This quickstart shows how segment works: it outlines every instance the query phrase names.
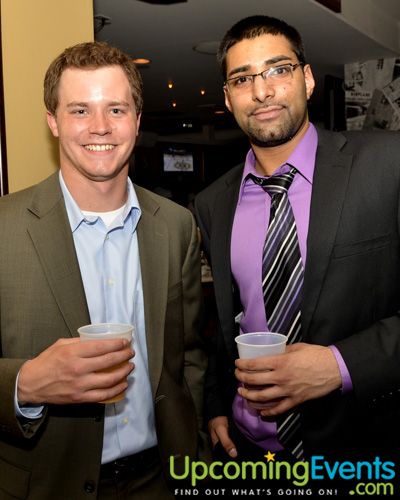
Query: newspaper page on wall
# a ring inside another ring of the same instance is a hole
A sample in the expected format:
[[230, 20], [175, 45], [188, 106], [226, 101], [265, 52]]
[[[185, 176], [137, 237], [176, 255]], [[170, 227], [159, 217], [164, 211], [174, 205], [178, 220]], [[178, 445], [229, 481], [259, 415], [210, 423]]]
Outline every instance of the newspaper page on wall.
[[386, 58], [348, 64], [345, 65], [345, 84], [346, 118], [347, 130], [357, 130], [371, 128], [390, 130], [400, 130], [400, 58]]

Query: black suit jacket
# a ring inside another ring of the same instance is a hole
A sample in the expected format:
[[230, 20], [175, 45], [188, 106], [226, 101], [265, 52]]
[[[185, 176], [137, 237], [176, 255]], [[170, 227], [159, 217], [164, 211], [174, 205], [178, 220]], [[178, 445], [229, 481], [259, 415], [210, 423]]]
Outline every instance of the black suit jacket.
[[[302, 333], [304, 342], [328, 346], [334, 344], [338, 347], [350, 372], [354, 390], [345, 396], [336, 391], [323, 398], [307, 402], [301, 406], [305, 451], [310, 454], [321, 453], [342, 458], [356, 456], [399, 455], [400, 441], [397, 429], [400, 418], [400, 270], [399, 237], [400, 134], [383, 132], [337, 133], [318, 130], [318, 145], [313, 183], [302, 308]], [[230, 253], [231, 232], [243, 168], [237, 166], [200, 194], [196, 200], [196, 211], [205, 250], [212, 266], [220, 330], [212, 341], [206, 385], [206, 406], [209, 418], [230, 414], [236, 383], [234, 376], [234, 360], [238, 357], [235, 342], [235, 284], [231, 276]]]

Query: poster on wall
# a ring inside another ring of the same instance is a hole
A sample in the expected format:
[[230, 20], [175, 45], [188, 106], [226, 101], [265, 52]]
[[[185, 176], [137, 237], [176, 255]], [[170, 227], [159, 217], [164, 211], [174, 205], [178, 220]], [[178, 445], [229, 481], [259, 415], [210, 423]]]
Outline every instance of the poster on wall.
[[345, 87], [346, 121], [347, 130], [358, 130], [371, 128], [389, 130], [400, 130], [400, 58], [386, 58], [353, 63], [345, 65]]

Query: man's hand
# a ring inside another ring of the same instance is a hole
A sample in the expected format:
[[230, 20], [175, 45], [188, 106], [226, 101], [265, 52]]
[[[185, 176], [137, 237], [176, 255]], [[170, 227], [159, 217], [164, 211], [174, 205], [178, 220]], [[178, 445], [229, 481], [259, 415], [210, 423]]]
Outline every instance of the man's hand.
[[[60, 339], [36, 357], [24, 363], [21, 368], [18, 381], [18, 399], [19, 403], [42, 404], [48, 403], [57, 404], [82, 403], [97, 402], [112, 398], [124, 391], [127, 387], [126, 377], [133, 370], [134, 364], [127, 361], [134, 356], [134, 352], [127, 340], [120, 339], [83, 342], [78, 339]], [[100, 371], [115, 367], [118, 363], [122, 365], [117, 370], [104, 373]]]
[[208, 426], [213, 448], [219, 441], [223, 447], [228, 455], [233, 458], [237, 457], [237, 452], [235, 444], [232, 441], [229, 436], [228, 429], [228, 421], [227, 417], [223, 416], [219, 416], [209, 421]]
[[280, 400], [273, 406], [260, 410], [261, 415], [267, 417], [275, 417], [297, 406], [304, 401], [321, 397], [333, 391], [341, 386], [341, 376], [335, 356], [328, 347], [300, 343], [286, 346], [286, 353], [275, 356], [236, 360], [235, 376], [239, 381], [252, 386], [260, 386], [256, 388], [241, 387], [238, 390], [239, 394], [251, 402], [265, 403]]

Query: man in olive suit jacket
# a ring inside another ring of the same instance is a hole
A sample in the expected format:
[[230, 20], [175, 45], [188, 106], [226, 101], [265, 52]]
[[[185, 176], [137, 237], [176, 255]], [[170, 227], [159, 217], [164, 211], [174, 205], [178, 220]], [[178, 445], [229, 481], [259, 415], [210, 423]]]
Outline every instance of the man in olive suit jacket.
[[[197, 457], [200, 446], [202, 386], [205, 360], [198, 334], [200, 294], [198, 238], [193, 218], [188, 211], [131, 183], [127, 176], [129, 159], [137, 135], [142, 104], [140, 75], [128, 56], [105, 43], [85, 43], [65, 50], [49, 67], [45, 81], [45, 98], [49, 128], [60, 144], [60, 170], [36, 186], [4, 198], [0, 203], [0, 306], [1, 310], [0, 407], [0, 498], [40, 500], [95, 498], [172, 498], [162, 469], [167, 470], [169, 457], [174, 455], [176, 469], [185, 455]], [[135, 327], [133, 348], [122, 340], [79, 342], [76, 328], [92, 322], [132, 323]], [[127, 397], [120, 403], [104, 405], [98, 403], [125, 391]], [[99, 371], [120, 364], [116, 372], [104, 374]]]

